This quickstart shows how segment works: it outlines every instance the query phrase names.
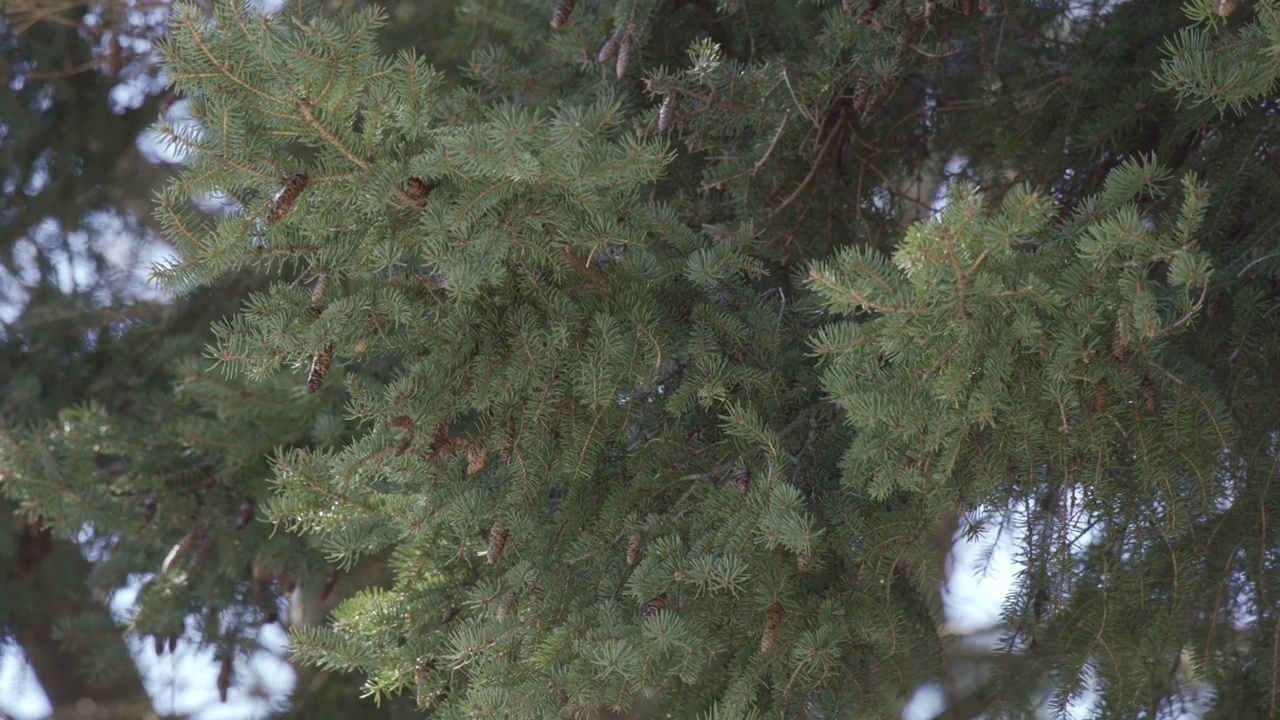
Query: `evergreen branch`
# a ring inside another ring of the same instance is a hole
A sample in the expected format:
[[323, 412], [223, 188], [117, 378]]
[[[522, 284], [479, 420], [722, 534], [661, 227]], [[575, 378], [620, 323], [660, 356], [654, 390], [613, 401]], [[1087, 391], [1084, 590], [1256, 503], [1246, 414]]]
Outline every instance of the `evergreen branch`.
[[829, 279], [816, 269], [812, 269], [807, 279], [811, 283], [824, 289], [832, 296], [847, 296], [853, 299], [853, 304], [888, 314], [901, 313], [911, 313], [918, 312], [918, 309], [899, 305], [886, 305], [872, 302], [854, 288], [843, 285]]
[[[310, 101], [304, 99], [296, 102], [295, 107], [314, 131], [350, 162], [362, 171], [367, 170], [370, 166], [370, 162], [358, 157], [337, 138], [332, 135], [325, 126], [316, 119], [312, 111], [314, 106]], [[409, 201], [407, 194], [403, 199]]]
[[[249, 94], [256, 96], [268, 105], [277, 105], [288, 106], [288, 101], [277, 97], [244, 81], [241, 77], [218, 59], [205, 42], [200, 31], [192, 22], [192, 12], [177, 12], [174, 19], [180, 25], [185, 37], [191, 40], [196, 46], [205, 60], [218, 71], [215, 76], [229, 81]], [[174, 81], [197, 80], [202, 76], [190, 76], [180, 73], [173, 73]]]

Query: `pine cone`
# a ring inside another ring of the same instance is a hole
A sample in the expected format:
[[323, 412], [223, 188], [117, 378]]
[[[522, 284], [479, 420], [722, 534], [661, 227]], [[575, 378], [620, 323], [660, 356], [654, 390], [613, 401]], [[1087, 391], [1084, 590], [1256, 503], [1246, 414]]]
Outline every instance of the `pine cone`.
[[452, 428], [448, 422], [442, 420], [437, 426], [432, 439], [431, 443], [426, 451], [421, 455], [421, 459], [425, 462], [430, 462], [449, 454], [453, 447], [453, 442], [450, 436]]
[[1112, 357], [1127, 367], [1132, 355], [1132, 350], [1123, 343], [1119, 330], [1117, 327], [1113, 332], [1110, 341], [1110, 350]]
[[231, 683], [233, 675], [234, 657], [229, 651], [222, 657], [219, 673], [217, 679], [217, 687], [219, 694], [220, 701], [224, 703], [227, 702], [228, 693]]
[[322, 385], [329, 370], [333, 355], [333, 346], [330, 344], [315, 354], [310, 368], [307, 386], [308, 393], [315, 393]]
[[321, 271], [318, 275], [311, 297], [311, 305], [319, 305], [323, 300], [331, 282], [330, 276], [327, 272]]
[[627, 548], [626, 561], [628, 566], [633, 566], [637, 564], [640, 554], [642, 543], [642, 537], [641, 533], [637, 532], [630, 537]]
[[1154, 383], [1149, 377], [1144, 375], [1141, 384], [1141, 393], [1146, 409], [1150, 412], [1154, 413], [1158, 411], [1159, 407], [1159, 400], [1157, 388]]
[[802, 573], [806, 572], [809, 567], [811, 559], [810, 553], [806, 550], [801, 550], [796, 557], [796, 563], [798, 572]]
[[476, 443], [467, 446], [466, 452], [467, 458], [466, 476], [473, 476], [481, 472], [487, 463], [488, 455], [486, 447], [480, 443]]
[[783, 606], [779, 603], [775, 602], [768, 609], [764, 625], [760, 647], [761, 653], [767, 654], [771, 649], [774, 644], [779, 629], [783, 614]]
[[323, 300], [330, 284], [330, 277], [328, 273], [322, 271], [318, 275], [307, 310], [313, 317], [319, 317], [324, 311], [325, 307]]
[[430, 675], [434, 670], [436, 666], [436, 660], [432, 657], [424, 657], [415, 668], [414, 673], [414, 677], [416, 685], [424, 685], [428, 680]]
[[1208, 320], [1212, 320], [1218, 316], [1220, 312], [1225, 293], [1219, 293], [1210, 298], [1205, 305], [1205, 315]]
[[211, 558], [214, 550], [214, 541], [211, 535], [202, 532], [199, 540], [188, 564], [188, 572], [195, 573], [203, 569]]
[[421, 206], [426, 203], [433, 188], [417, 177], [410, 177], [406, 182], [406, 192], [415, 203]]
[[1109, 386], [1107, 381], [1104, 377], [1096, 385], [1093, 397], [1092, 408], [1095, 413], [1101, 413], [1107, 408], [1109, 397]]
[[198, 533], [192, 532], [185, 536], [177, 543], [173, 546], [162, 563], [161, 572], [163, 574], [168, 572], [177, 566], [194, 547], [199, 537]]
[[518, 605], [514, 594], [509, 594], [500, 607], [497, 614], [497, 619], [501, 620], [509, 617], [513, 617], [518, 611]]
[[666, 593], [662, 593], [651, 599], [644, 607], [642, 613], [642, 619], [646, 620], [652, 617], [665, 608], [666, 602]]
[[679, 102], [679, 96], [673, 92], [664, 97], [664, 99], [660, 106], [658, 114], [657, 126], [659, 130], [664, 131], [668, 130], [673, 123]]
[[611, 33], [599, 50], [597, 54], [597, 61], [602, 64], [614, 59], [618, 53], [620, 44], [623, 37], [624, 31], [619, 30]]
[[553, 16], [550, 24], [553, 29], [560, 29], [565, 25], [573, 11], [577, 0], [556, 0], [553, 10]]
[[735, 485], [739, 494], [743, 496], [747, 495], [750, 485], [750, 472], [748, 468], [744, 466], [738, 468], [735, 473]]
[[306, 189], [310, 181], [309, 176], [304, 173], [297, 173], [289, 180], [281, 192], [267, 218], [267, 224], [274, 224], [284, 218], [289, 212], [302, 192]]
[[407, 430], [397, 443], [393, 450], [393, 457], [399, 457], [405, 454], [411, 446], [414, 439], [414, 434], [412, 430]]
[[487, 556], [487, 563], [491, 565], [498, 563], [500, 559], [508, 537], [509, 530], [503, 523], [497, 522], [492, 526], [489, 536], [489, 542]]
[[633, 24], [628, 26], [624, 32], [619, 45], [617, 53], [616, 68], [616, 77], [621, 80], [626, 74], [632, 59], [632, 55], [634, 50], [633, 41], [634, 34], [637, 27]]

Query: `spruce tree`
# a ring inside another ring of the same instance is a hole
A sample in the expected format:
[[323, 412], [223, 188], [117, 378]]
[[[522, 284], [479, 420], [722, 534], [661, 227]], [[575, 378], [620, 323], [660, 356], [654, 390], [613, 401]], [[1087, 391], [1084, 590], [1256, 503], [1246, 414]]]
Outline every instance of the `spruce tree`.
[[[1280, 261], [1270, 209], [1280, 198], [1273, 92], [1280, 30], [1276, 2], [1085, 3], [913, 0], [802, 4], [765, 2], [463, 3], [459, 30], [477, 43], [461, 79], [449, 80], [414, 52], [382, 53], [377, 9], [332, 18], [300, 0], [274, 14], [179, 5], [164, 52], [174, 88], [188, 97], [201, 128], [166, 128], [170, 141], [189, 153], [186, 171], [159, 197], [157, 217], [182, 258], [157, 272], [170, 289], [187, 290], [248, 268], [274, 279], [216, 330], [209, 356], [230, 379], [221, 387], [206, 374], [191, 392], [202, 409], [174, 432], [170, 466], [191, 455], [182, 438], [222, 438], [202, 448], [231, 488], [271, 486], [264, 512], [346, 569], [384, 557], [391, 572], [336, 607], [328, 624], [294, 628], [293, 652], [320, 667], [359, 672], [375, 701], [406, 693], [439, 717], [585, 717], [604, 710], [654, 717], [892, 717], [916, 686], [941, 680], [959, 648], [943, 631], [939, 534], [959, 517], [971, 537], [1016, 536], [1025, 569], [1005, 603], [1000, 646], [975, 663], [972, 688], [955, 688], [950, 717], [1022, 717], [1047, 709], [1065, 713], [1092, 691], [1097, 717], [1169, 717], [1206, 695], [1214, 717], [1273, 717], [1280, 712], [1275, 538]], [[221, 602], [245, 604], [254, 576], [236, 542], [233, 502], [219, 497], [221, 511], [196, 519], [186, 572], [160, 573], [139, 617], [180, 610], [171, 597], [238, 575]], [[136, 430], [114, 431], [88, 408], [61, 425], [78, 447], [45, 467], [140, 452]], [[42, 489], [37, 464], [13, 462], [4, 486], [34, 512], [85, 521], [84, 502]], [[210, 219], [192, 204], [214, 193], [233, 199], [235, 211]], [[195, 559], [207, 544], [225, 560], [192, 586]], [[94, 497], [94, 523], [123, 528], [105, 493]], [[208, 637], [234, 638], [247, 623], [233, 620]]]

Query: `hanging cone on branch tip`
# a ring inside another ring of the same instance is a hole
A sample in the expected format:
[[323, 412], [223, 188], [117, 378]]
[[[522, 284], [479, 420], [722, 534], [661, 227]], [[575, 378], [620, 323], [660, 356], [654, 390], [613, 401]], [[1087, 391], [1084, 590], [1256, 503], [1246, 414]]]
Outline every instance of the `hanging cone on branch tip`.
[[425, 684], [429, 677], [436, 667], [436, 660], [432, 657], [427, 657], [422, 659], [415, 668], [414, 673], [415, 683], [419, 685]]
[[393, 450], [393, 457], [399, 457], [408, 451], [414, 440], [413, 420], [408, 415], [398, 415], [391, 420], [389, 424], [391, 427], [401, 429], [404, 431]]
[[671, 93], [664, 97], [663, 101], [659, 108], [657, 125], [659, 130], [665, 131], [669, 129], [673, 124], [678, 107], [679, 99], [678, 95]]
[[474, 443], [466, 446], [467, 465], [466, 470], [466, 476], [474, 476], [483, 470], [487, 463], [488, 456], [488, 452], [485, 446], [480, 443]]
[[221, 660], [220, 668], [217, 680], [217, 687], [219, 694], [220, 702], [227, 703], [228, 693], [233, 678], [234, 662], [233, 656], [228, 652]]
[[331, 279], [329, 273], [322, 271], [318, 274], [311, 297], [311, 306], [319, 305], [323, 300], [330, 285]]
[[489, 542], [487, 554], [487, 563], [491, 565], [498, 563], [500, 559], [508, 538], [509, 530], [503, 523], [497, 522], [492, 526], [489, 536]]
[[643, 540], [640, 532], [632, 534], [628, 542], [626, 557], [627, 566], [633, 566], [637, 564], [639, 558]]
[[328, 374], [334, 351], [331, 343], [315, 354], [309, 370], [307, 388], [308, 393], [316, 393], [320, 388]]
[[633, 41], [634, 35], [637, 29], [635, 25], [631, 23], [624, 31], [618, 47], [615, 72], [618, 79], [622, 79], [626, 74], [631, 62], [634, 49]]
[[1149, 412], [1156, 413], [1159, 409], [1159, 400], [1157, 388], [1149, 376], [1143, 376], [1141, 383], [1141, 394], [1146, 408]]
[[1096, 384], [1093, 397], [1092, 408], [1094, 412], [1102, 412], [1106, 409], [1109, 399], [1109, 386], [1107, 381], [1104, 377]]
[[572, 13], [576, 4], [576, 0], [555, 0], [552, 18], [550, 24], [553, 29], [560, 29], [566, 24]]
[[775, 602], [768, 609], [765, 620], [760, 647], [761, 653], [767, 654], [771, 649], [775, 642], [783, 614], [783, 607], [781, 603]]
[[623, 35], [623, 31], [619, 30], [611, 33], [599, 50], [597, 54], [597, 61], [602, 64], [614, 59], [617, 55]]
[[267, 218], [267, 225], [275, 224], [287, 216], [301, 194], [309, 184], [310, 178], [306, 173], [297, 173], [290, 178], [282, 190]]

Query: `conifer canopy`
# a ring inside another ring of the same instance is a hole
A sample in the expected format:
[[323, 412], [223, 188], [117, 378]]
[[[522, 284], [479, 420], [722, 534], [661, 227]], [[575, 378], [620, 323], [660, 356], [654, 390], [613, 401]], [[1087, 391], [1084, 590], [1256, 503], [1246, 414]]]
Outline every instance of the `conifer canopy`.
[[[267, 278], [187, 369], [172, 408], [181, 426], [144, 448], [99, 405], [3, 439], [5, 491], [51, 522], [112, 528], [173, 555], [155, 566], [132, 630], [161, 637], [185, 613], [206, 612], [205, 639], [231, 649], [262, 613], [210, 619], [227, 607], [270, 608], [279, 592], [328, 598], [339, 576], [355, 587], [291, 629], [292, 649], [303, 662], [359, 674], [372, 702], [409, 695], [438, 718], [839, 718], [893, 718], [921, 685], [942, 684], [950, 717], [1018, 717], [1085, 710], [1094, 717], [1174, 717], [1189, 707], [1226, 719], [1280, 714], [1280, 222], [1280, 123], [1275, 122], [1280, 6], [1275, 0], [1156, 2], [973, 0], [462, 2], [452, 31], [476, 40], [461, 77], [447, 76], [416, 52], [380, 49], [388, 18], [375, 8], [327, 16], [320, 2], [293, 0], [273, 15], [227, 3], [176, 4], [163, 52], [172, 88], [187, 98], [198, 123], [160, 126], [187, 166], [158, 198], [156, 217], [181, 254], [155, 277], [180, 293], [244, 272]], [[988, 638], [956, 637], [942, 606], [954, 536], [986, 546], [1013, 541], [1021, 571]], [[137, 532], [139, 498], [213, 478], [187, 521], [168, 514], [153, 535]], [[93, 461], [105, 454], [126, 459], [108, 486]], [[216, 195], [232, 209], [214, 216], [200, 203]], [[245, 501], [275, 526], [245, 521]]]

